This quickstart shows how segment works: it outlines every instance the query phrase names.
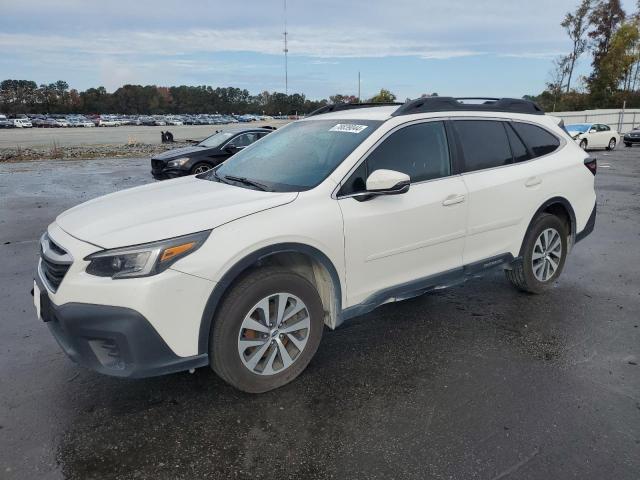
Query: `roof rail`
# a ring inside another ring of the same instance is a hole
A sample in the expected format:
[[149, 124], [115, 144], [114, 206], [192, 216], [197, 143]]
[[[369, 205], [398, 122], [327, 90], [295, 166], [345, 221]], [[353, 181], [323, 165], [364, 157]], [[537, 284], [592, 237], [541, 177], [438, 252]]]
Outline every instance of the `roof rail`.
[[388, 103], [355, 103], [337, 104], [327, 105], [319, 108], [311, 112], [307, 117], [333, 112], [345, 110], [349, 110], [353, 109], [386, 106], [401, 106], [405, 104], [398, 102], [390, 102]]
[[[408, 101], [396, 110], [391, 116], [407, 115], [419, 113], [455, 111], [503, 112], [544, 115], [544, 110], [534, 102], [522, 99], [504, 98], [470, 97], [426, 97]], [[483, 101], [480, 103], [464, 103], [470, 100], [478, 100]]]

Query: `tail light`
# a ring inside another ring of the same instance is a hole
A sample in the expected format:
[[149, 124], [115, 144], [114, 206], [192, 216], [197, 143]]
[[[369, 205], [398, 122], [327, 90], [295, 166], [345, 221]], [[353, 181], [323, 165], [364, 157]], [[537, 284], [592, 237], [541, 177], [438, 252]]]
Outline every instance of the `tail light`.
[[597, 159], [595, 158], [589, 157], [584, 160], [584, 164], [587, 169], [595, 176], [597, 172]]

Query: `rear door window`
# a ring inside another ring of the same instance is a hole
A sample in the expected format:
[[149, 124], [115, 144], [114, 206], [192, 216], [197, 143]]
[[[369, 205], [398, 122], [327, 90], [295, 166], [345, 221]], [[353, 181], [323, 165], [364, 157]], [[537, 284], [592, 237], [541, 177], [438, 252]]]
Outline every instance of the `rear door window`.
[[464, 155], [465, 171], [469, 172], [511, 164], [513, 160], [511, 149], [503, 121], [487, 120], [457, 120], [453, 122]]
[[558, 138], [543, 128], [530, 124], [518, 122], [513, 122], [512, 125], [520, 137], [528, 146], [534, 157], [539, 157], [553, 152], [559, 147], [560, 143]]

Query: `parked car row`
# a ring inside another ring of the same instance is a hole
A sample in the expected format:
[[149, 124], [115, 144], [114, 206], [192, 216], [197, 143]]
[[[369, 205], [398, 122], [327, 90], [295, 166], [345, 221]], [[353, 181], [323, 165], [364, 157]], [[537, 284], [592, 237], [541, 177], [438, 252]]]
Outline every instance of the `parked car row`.
[[289, 118], [287, 117], [274, 117], [262, 115], [185, 114], [181, 115], [123, 115], [101, 114], [90, 115], [68, 114], [53, 114], [49, 115], [39, 114], [22, 114], [9, 119], [4, 115], [0, 115], [0, 128], [28, 128], [32, 126], [41, 128], [92, 127], [114, 127], [126, 125], [165, 126], [196, 125], [221, 125], [241, 122], [246, 123], [261, 120], [270, 120], [274, 118]]

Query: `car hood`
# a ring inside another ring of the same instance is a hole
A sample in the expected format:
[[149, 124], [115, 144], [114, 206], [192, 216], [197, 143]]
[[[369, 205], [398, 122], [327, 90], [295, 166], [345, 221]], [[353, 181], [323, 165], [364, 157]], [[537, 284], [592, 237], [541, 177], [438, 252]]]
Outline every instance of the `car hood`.
[[189, 156], [195, 153], [200, 154], [205, 152], [209, 149], [202, 147], [192, 146], [188, 146], [169, 150], [165, 152], [155, 155], [152, 158], [155, 160], [168, 160], [182, 157]]
[[103, 248], [113, 248], [145, 243], [211, 229], [245, 216], [292, 202], [297, 196], [297, 192], [266, 192], [199, 179], [193, 176], [154, 183], [121, 191], [91, 200], [64, 212], [57, 217], [56, 223], [70, 235]]

